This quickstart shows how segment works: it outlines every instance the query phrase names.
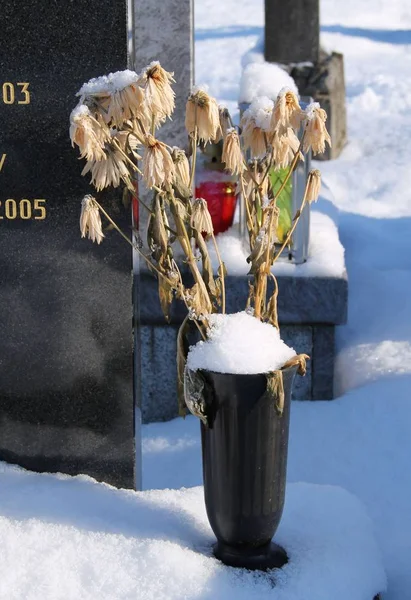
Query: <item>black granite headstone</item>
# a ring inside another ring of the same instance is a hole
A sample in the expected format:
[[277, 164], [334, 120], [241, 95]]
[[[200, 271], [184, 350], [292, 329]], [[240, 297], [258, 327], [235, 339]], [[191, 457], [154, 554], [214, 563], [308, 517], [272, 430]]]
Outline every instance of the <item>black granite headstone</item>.
[[285, 64], [307, 62], [317, 63], [319, 58], [319, 0], [265, 0], [265, 57], [267, 61]]
[[[127, 0], [113, 2], [98, 0], [26, 0], [19, 2], [0, 1], [1, 26], [0, 31], [0, 459], [37, 471], [58, 471], [71, 474], [84, 473], [117, 486], [135, 487], [132, 304], [132, 252], [120, 237], [110, 231], [101, 247], [79, 237], [80, 198], [92, 191], [87, 180], [80, 175], [83, 161], [78, 160], [78, 151], [71, 148], [68, 132], [70, 112], [76, 103], [75, 95], [82, 83], [90, 78], [127, 67]], [[120, 192], [105, 195], [104, 204], [126, 231], [131, 229], [131, 211], [122, 204]]]

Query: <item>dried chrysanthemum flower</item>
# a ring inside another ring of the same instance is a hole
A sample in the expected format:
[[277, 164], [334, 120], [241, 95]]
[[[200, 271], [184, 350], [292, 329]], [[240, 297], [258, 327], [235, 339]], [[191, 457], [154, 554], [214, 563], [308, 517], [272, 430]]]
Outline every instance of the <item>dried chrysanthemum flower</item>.
[[320, 171], [316, 169], [317, 170], [311, 170], [308, 175], [306, 187], [306, 199], [309, 203], [316, 202], [319, 196], [321, 185], [321, 175]]
[[172, 159], [175, 166], [176, 178], [181, 180], [184, 185], [188, 187], [190, 186], [190, 168], [188, 160], [185, 152], [181, 149], [177, 147], [174, 147], [172, 153]]
[[[288, 127], [283, 134], [279, 135], [277, 132], [274, 136], [272, 144], [273, 156], [273, 160], [277, 169], [283, 169], [290, 166], [300, 145], [300, 143], [294, 131], [291, 127]], [[300, 154], [300, 159], [304, 160], [302, 154]]]
[[133, 189], [133, 185], [131, 179], [129, 170], [125, 164], [123, 155], [119, 152], [110, 148], [107, 148], [107, 155], [106, 159], [99, 161], [88, 161], [85, 166], [81, 174], [84, 175], [91, 171], [91, 182], [96, 188], [98, 192], [108, 186], [118, 187], [121, 181], [124, 181], [129, 189]]
[[204, 142], [213, 141], [218, 137], [220, 124], [219, 111], [216, 100], [212, 97], [204, 90], [200, 88], [194, 88], [188, 99], [186, 106], [185, 126], [190, 136], [193, 136], [196, 128], [198, 132], [198, 138], [204, 140]]
[[90, 195], [86, 195], [82, 200], [80, 220], [80, 229], [82, 238], [88, 236], [89, 239], [100, 244], [104, 237], [102, 230], [102, 226], [99, 208], [94, 197]]
[[243, 113], [240, 124], [242, 128], [242, 136], [245, 149], [249, 148], [252, 156], [258, 158], [264, 156], [267, 150], [267, 132], [269, 128], [271, 116], [273, 108], [273, 102], [267, 97], [264, 96], [255, 98], [248, 109]]
[[175, 167], [171, 156], [165, 144], [156, 139], [148, 133], [145, 137], [145, 149], [143, 159], [143, 177], [148, 189], [154, 186], [161, 187], [166, 184], [172, 184], [175, 177]]
[[164, 121], [167, 117], [171, 117], [175, 106], [175, 94], [170, 84], [175, 81], [173, 78], [173, 73], [167, 71], [162, 67], [158, 61], [154, 61], [147, 66], [141, 73], [138, 81], [144, 91], [146, 105], [151, 112], [157, 125]]
[[306, 122], [304, 144], [303, 146], [304, 152], [308, 152], [311, 147], [314, 154], [324, 153], [326, 141], [331, 148], [331, 139], [325, 125], [327, 117], [326, 111], [322, 109], [318, 102], [313, 102], [306, 108]]
[[121, 127], [124, 122], [135, 117], [139, 118], [144, 124], [144, 126], [148, 126], [150, 119], [145, 101], [144, 92], [137, 84], [132, 84], [121, 90], [116, 91], [111, 95], [107, 111], [107, 122], [116, 127]]
[[87, 106], [80, 104], [72, 112], [70, 116], [70, 135], [72, 146], [75, 144], [80, 148], [81, 158], [85, 158], [89, 161], [94, 160], [99, 161], [106, 158], [104, 147], [104, 143], [109, 133], [104, 127], [98, 124], [91, 114]]
[[100, 115], [104, 122], [113, 126], [120, 127], [124, 121], [133, 117], [137, 117], [144, 122], [151, 122], [145, 100], [144, 92], [138, 84], [139, 77], [134, 71], [128, 70], [115, 72], [108, 75], [92, 79], [83, 85], [77, 95], [81, 97], [81, 101], [86, 103], [90, 108], [92, 112]]
[[267, 149], [265, 132], [261, 128], [257, 126], [254, 117], [248, 115], [246, 116], [247, 110], [243, 116], [241, 121], [242, 135], [245, 150], [249, 149], [252, 156], [257, 158], [265, 155]]
[[192, 228], [196, 229], [199, 233], [205, 233], [207, 237], [211, 236], [214, 230], [213, 228], [212, 219], [208, 209], [207, 202], [202, 198], [197, 198], [194, 202], [192, 208], [192, 212], [191, 219], [190, 223]]
[[296, 94], [288, 88], [283, 88], [279, 93], [272, 113], [270, 127], [270, 133], [277, 133], [282, 134], [290, 127], [296, 130], [300, 128], [301, 123], [305, 116], [304, 112], [301, 108]]
[[238, 134], [235, 128], [232, 128], [227, 130], [223, 145], [222, 160], [225, 164], [227, 169], [234, 175], [241, 174], [244, 168], [244, 160], [240, 145], [240, 142]]
[[[123, 109], [123, 121], [136, 117], [140, 119], [146, 127], [150, 120], [148, 107], [147, 106], [143, 89], [135, 82], [118, 91], [119, 101]], [[110, 115], [111, 103], [110, 105], [109, 113]]]

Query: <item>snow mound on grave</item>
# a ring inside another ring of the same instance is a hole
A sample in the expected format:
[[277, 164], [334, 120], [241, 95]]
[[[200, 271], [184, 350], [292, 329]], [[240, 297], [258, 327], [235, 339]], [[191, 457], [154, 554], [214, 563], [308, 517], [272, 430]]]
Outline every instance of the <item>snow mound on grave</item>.
[[35, 474], [0, 464], [0, 531], [2, 546], [0, 597], [12, 600], [123, 600], [131, 598], [146, 600], [207, 600], [235, 598], [241, 600], [371, 600], [377, 592], [385, 589], [385, 575], [374, 539], [371, 523], [358, 500], [342, 488], [294, 483], [288, 486], [285, 509], [276, 540], [286, 548], [290, 562], [280, 571], [257, 573], [225, 567], [211, 555], [215, 539], [206, 516], [202, 488], [137, 492], [116, 489], [84, 477], [71, 478], [59, 475]]
[[264, 323], [246, 312], [241, 312], [229, 315], [215, 314], [208, 316], [210, 327], [208, 340], [199, 342], [188, 352], [187, 365], [192, 370], [203, 369], [220, 373], [253, 374], [265, 373], [279, 369], [289, 360], [296, 355], [295, 351], [283, 342], [277, 329], [270, 324]]
[[[276, 275], [299, 277], [343, 277], [345, 272], [344, 249], [339, 239], [338, 230], [332, 218], [326, 214], [312, 207], [310, 217], [310, 235], [308, 257], [305, 263], [297, 265], [283, 258], [276, 262], [271, 271]], [[233, 225], [230, 229], [217, 235], [217, 243], [222, 259], [225, 264], [229, 274], [233, 276], [239, 276], [246, 275], [249, 270], [249, 265], [246, 260], [250, 252], [249, 247], [242, 241], [237, 225]], [[219, 264], [213, 244], [209, 243], [208, 247], [215, 272], [216, 272]]]
[[285, 69], [283, 66], [275, 63], [266, 62], [264, 56], [264, 39], [262, 36], [257, 42], [255, 47], [246, 52], [241, 61], [242, 65], [242, 71], [240, 83], [239, 103], [251, 103], [256, 97], [265, 96], [275, 101], [281, 89], [285, 88], [289, 89], [298, 95], [298, 90], [294, 80]]
[[272, 100], [276, 99], [281, 89], [285, 88], [289, 89], [298, 95], [298, 90], [293, 79], [283, 68], [276, 64], [265, 62], [255, 62], [247, 65], [244, 69], [241, 76], [240, 84], [239, 103], [250, 103], [257, 97], [266, 96]]

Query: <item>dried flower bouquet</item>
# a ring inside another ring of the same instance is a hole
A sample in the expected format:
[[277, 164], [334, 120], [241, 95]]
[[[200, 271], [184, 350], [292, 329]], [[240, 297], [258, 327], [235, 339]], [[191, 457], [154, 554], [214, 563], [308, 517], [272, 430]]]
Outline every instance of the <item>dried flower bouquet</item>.
[[[78, 93], [79, 103], [70, 115], [70, 135], [73, 146], [77, 145], [86, 162], [82, 175], [90, 174], [92, 183], [98, 192], [108, 187], [125, 186], [132, 194], [136, 193], [133, 181], [137, 173], [153, 193], [151, 206], [139, 202], [149, 213], [146, 251], [138, 233], [133, 240], [121, 231], [96, 197], [88, 195], [83, 199], [80, 221], [81, 234], [100, 244], [104, 237], [101, 215], [135, 248], [158, 278], [160, 304], [167, 320], [174, 296], [185, 303], [187, 316], [180, 330], [178, 349], [179, 380], [181, 384], [186, 352], [183, 340], [191, 319], [203, 339], [207, 339], [209, 314], [220, 312], [225, 313], [225, 282], [226, 270], [219, 253], [206, 200], [193, 196], [197, 146], [223, 139], [223, 160], [227, 170], [237, 179], [237, 191], [243, 195], [250, 248], [250, 277], [247, 307], [256, 318], [278, 328], [277, 303], [278, 286], [271, 267], [289, 244], [301, 213], [305, 205], [318, 199], [321, 173], [317, 170], [310, 171], [300, 209], [294, 217], [292, 226], [280, 247], [276, 235], [279, 215], [276, 200], [305, 152], [322, 153], [330, 138], [325, 126], [326, 114], [316, 102], [303, 111], [295, 94], [287, 89], [281, 90], [275, 103], [258, 98], [243, 115], [239, 127], [234, 126], [227, 109], [221, 106], [201, 87], [194, 88], [187, 99], [185, 124], [188, 134], [188, 150], [166, 144], [155, 137], [157, 130], [173, 113], [175, 102], [173, 74], [164, 70], [158, 62], [153, 62], [139, 74], [128, 70], [93, 79], [83, 85]], [[287, 177], [275, 195], [270, 183], [269, 170], [288, 168]], [[177, 263], [175, 248], [177, 242], [180, 246], [187, 266], [194, 282], [188, 286]], [[214, 274], [207, 241], [215, 245], [219, 266]], [[300, 355], [294, 359], [304, 371], [306, 356]]]

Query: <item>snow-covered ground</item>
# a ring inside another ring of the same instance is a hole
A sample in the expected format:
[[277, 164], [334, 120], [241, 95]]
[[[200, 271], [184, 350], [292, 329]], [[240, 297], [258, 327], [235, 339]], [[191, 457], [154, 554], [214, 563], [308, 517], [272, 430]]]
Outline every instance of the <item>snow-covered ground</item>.
[[375, 593], [385, 587], [386, 580], [380, 552], [375, 542], [372, 523], [357, 499], [339, 487], [298, 483], [288, 485], [286, 507], [276, 538], [287, 550], [289, 561], [281, 570], [264, 574], [225, 567], [212, 556], [213, 535], [206, 516], [202, 487], [178, 490], [155, 490], [137, 493], [113, 488], [83, 476], [72, 479], [66, 476], [31, 474], [9, 466], [0, 467], [1, 511], [0, 521], [1, 551], [0, 598], [6, 600], [148, 600], [306, 600], [307, 589], [315, 600], [329, 600], [330, 589], [335, 600], [372, 600]]
[[[411, 327], [409, 294], [411, 290], [411, 175], [408, 142], [411, 132], [411, 6], [407, 0], [321, 0], [322, 45], [345, 54], [349, 142], [339, 160], [319, 165], [340, 212], [338, 222], [349, 275], [349, 322], [337, 334], [336, 386], [340, 397], [331, 403], [292, 403], [288, 481], [340, 486], [359, 497], [372, 519], [388, 577], [388, 591], [383, 600], [404, 600], [411, 595], [411, 470], [408, 465], [411, 454]], [[197, 540], [198, 535], [190, 518], [182, 525], [182, 514], [163, 505], [177, 506], [183, 492], [151, 492], [143, 497], [131, 492], [120, 492], [84, 480], [32, 475], [2, 465], [0, 472], [0, 528], [1, 532], [0, 599], [11, 600], [122, 598], [155, 599], [157, 587], [144, 594], [144, 582], [161, 576], [151, 567], [156, 559], [164, 566], [159, 583], [170, 586], [170, 597], [206, 598], [206, 590], [195, 586], [212, 563], [191, 560], [183, 539]], [[196, 0], [196, 82], [205, 82], [218, 100], [236, 111], [242, 56], [255, 46], [263, 31], [263, 0]], [[198, 420], [192, 418], [143, 427], [143, 482], [146, 489], [182, 488], [201, 485], [201, 462]], [[242, 589], [243, 582], [221, 576], [213, 598], [253, 598]], [[313, 500], [312, 487], [299, 489]], [[193, 489], [192, 503], [201, 496]], [[142, 570], [135, 574], [137, 559]], [[254, 582], [263, 595], [259, 579]]]

